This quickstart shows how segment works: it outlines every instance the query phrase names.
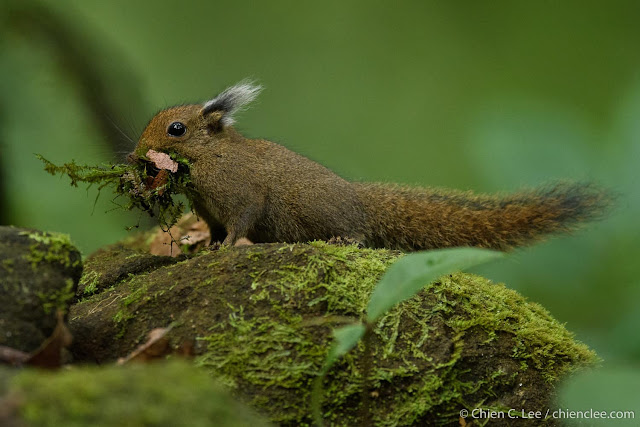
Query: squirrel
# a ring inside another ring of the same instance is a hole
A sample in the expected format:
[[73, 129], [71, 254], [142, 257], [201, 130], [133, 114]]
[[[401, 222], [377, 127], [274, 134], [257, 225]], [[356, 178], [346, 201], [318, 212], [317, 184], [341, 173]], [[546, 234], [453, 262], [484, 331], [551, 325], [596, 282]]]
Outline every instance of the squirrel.
[[194, 212], [208, 224], [212, 241], [232, 245], [242, 238], [255, 243], [278, 242], [300, 242], [338, 238], [356, 241], [367, 247], [412, 251], [461, 246], [479, 247], [505, 251], [538, 241], [552, 233], [573, 231], [580, 223], [599, 217], [609, 204], [609, 194], [588, 183], [558, 183], [505, 196], [477, 195], [470, 192], [413, 187], [393, 184], [349, 182], [321, 165], [271, 141], [245, 138], [233, 128], [234, 115], [257, 97], [262, 88], [244, 80], [203, 104], [183, 105], [165, 109], [154, 116], [144, 130], [133, 153], [129, 155], [129, 161], [141, 161], [149, 150], [180, 156], [188, 160], [190, 176], [195, 192], [190, 196]]

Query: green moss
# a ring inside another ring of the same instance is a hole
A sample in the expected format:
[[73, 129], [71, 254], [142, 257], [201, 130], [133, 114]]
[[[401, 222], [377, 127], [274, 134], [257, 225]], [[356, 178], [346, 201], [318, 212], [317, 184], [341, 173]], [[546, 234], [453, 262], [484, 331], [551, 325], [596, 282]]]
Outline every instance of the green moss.
[[3, 259], [1, 264], [4, 269], [9, 273], [13, 273], [14, 269], [14, 263], [15, 265], [14, 259], [8, 258], [7, 259]]
[[89, 296], [93, 294], [98, 291], [98, 284], [100, 280], [101, 276], [97, 271], [90, 271], [87, 273], [82, 275], [79, 283], [79, 287], [82, 291], [83, 296]]
[[[220, 348], [230, 342], [230, 334], [236, 335], [234, 339], [253, 343], [250, 352], [237, 346], [230, 347], [228, 352], [211, 354], [206, 359], [206, 364], [220, 370], [224, 365], [224, 371], [231, 373], [222, 377], [224, 382], [229, 385], [235, 385], [236, 373], [246, 370], [245, 378], [255, 384], [263, 386], [275, 386], [289, 388], [308, 387], [308, 378], [307, 373], [310, 367], [311, 360], [324, 355], [324, 350], [313, 344], [311, 337], [301, 337], [296, 324], [286, 324], [272, 320], [268, 317], [261, 317], [249, 319], [244, 318], [242, 307], [240, 308], [230, 316], [228, 324], [231, 328], [212, 334], [205, 339], [211, 347]], [[260, 355], [269, 355], [263, 360]]]
[[[203, 252], [198, 256], [135, 277], [111, 291], [93, 297], [79, 306], [70, 326], [90, 331], [116, 319], [114, 335], [120, 334], [122, 340], [103, 339], [110, 345], [98, 351], [119, 356], [136, 346], [150, 328], [164, 326], [173, 319], [181, 324], [171, 331], [174, 345], [197, 336], [198, 365], [224, 381], [235, 393], [269, 415], [272, 421], [284, 425], [306, 425], [310, 423], [309, 405], [311, 385], [320, 370], [329, 347], [332, 329], [363, 317], [369, 296], [382, 273], [402, 253], [314, 242], [310, 244], [265, 244]], [[547, 408], [557, 380], [573, 370], [594, 363], [597, 357], [539, 306], [532, 304], [513, 291], [475, 275], [455, 274], [442, 278], [383, 316], [376, 325], [372, 343], [374, 364], [371, 377], [372, 411], [376, 425], [413, 425], [457, 423], [460, 408], [525, 407], [532, 410]], [[357, 425], [362, 392], [363, 349], [361, 344], [332, 367], [324, 385], [323, 413], [326, 421], [335, 425]], [[90, 342], [79, 335], [79, 345]], [[83, 348], [85, 354], [97, 351]]]
[[64, 286], [45, 293], [46, 292], [38, 292], [37, 295], [41, 302], [45, 314], [55, 313], [55, 311], [60, 310], [66, 312], [69, 301], [75, 296], [75, 288], [73, 279], [67, 278], [64, 283]]
[[35, 155], [45, 164], [45, 170], [52, 175], [67, 175], [71, 180], [71, 185], [76, 187], [80, 183], [85, 183], [89, 186], [96, 184], [99, 191], [108, 186], [113, 186], [117, 197], [123, 197], [126, 201], [121, 207], [127, 210], [136, 208], [156, 217], [161, 227], [167, 229], [174, 225], [182, 215], [185, 209], [184, 203], [174, 198], [175, 194], [185, 194], [191, 203], [194, 193], [189, 172], [190, 164], [186, 159], [182, 158], [173, 159], [179, 164], [177, 173], [167, 173], [164, 180], [156, 180], [155, 168], [144, 155], [140, 156], [140, 161], [134, 164], [106, 164], [102, 166], [77, 165], [74, 161], [58, 166], [39, 155]]
[[[377, 414], [379, 425], [412, 424], [428, 413], [453, 414], [462, 407], [475, 404], [493, 407], [488, 396], [499, 396], [501, 389], [528, 375], [530, 365], [541, 371], [546, 382], [553, 382], [578, 366], [594, 363], [597, 358], [587, 347], [574, 341], [572, 335], [538, 305], [529, 303], [515, 292], [477, 276], [456, 274], [443, 278], [426, 292], [392, 310], [379, 321], [376, 330], [377, 346], [374, 351], [373, 383], [376, 389], [412, 378], [413, 385], [405, 390], [397, 390], [386, 397], [384, 413]], [[307, 412], [309, 381], [318, 371], [327, 350], [327, 342], [317, 341], [317, 331], [309, 327], [309, 319], [299, 313], [300, 304], [320, 309], [315, 323], [330, 322], [331, 316], [359, 318], [363, 315], [369, 295], [382, 272], [399, 255], [390, 251], [360, 250], [354, 246], [340, 247], [317, 242], [311, 245], [321, 251], [311, 253], [304, 264], [284, 264], [274, 271], [256, 269], [250, 272], [252, 293], [246, 297], [253, 303], [266, 303], [277, 316], [247, 318], [241, 306], [235, 310], [226, 324], [206, 338], [210, 352], [201, 357], [200, 363], [239, 387], [276, 385], [299, 390], [299, 399], [278, 402], [282, 411], [272, 419], [284, 423], [304, 420]], [[329, 421], [349, 424], [344, 415], [357, 406], [360, 390], [358, 384], [362, 351], [361, 345], [357, 351], [346, 356], [325, 385], [325, 418]], [[487, 356], [496, 353], [512, 355], [509, 365], [497, 371], [494, 366], [483, 375], [469, 375], [470, 370], [479, 368], [469, 364], [469, 352], [477, 347], [486, 348]], [[258, 395], [252, 403], [260, 408], [274, 404]], [[261, 252], [248, 250], [247, 259], [256, 262]], [[300, 251], [300, 245], [284, 245], [279, 251]], [[467, 400], [477, 394], [477, 402]], [[253, 343], [248, 346], [240, 345], [241, 341]], [[419, 372], [422, 379], [416, 381], [415, 375]], [[530, 383], [532, 390], [539, 385]]]
[[[252, 287], [253, 293], [248, 297], [255, 302], [262, 300], [277, 301], [284, 297], [292, 302], [302, 297], [310, 308], [317, 305], [324, 307], [329, 311], [348, 313], [359, 316], [364, 312], [370, 291], [389, 264], [399, 256], [398, 252], [386, 250], [360, 249], [355, 245], [343, 246], [328, 245], [323, 242], [313, 242], [309, 245], [318, 251], [310, 251], [299, 245], [283, 245], [277, 253], [292, 252], [305, 258], [305, 263], [295, 262], [281, 265], [276, 269], [267, 270], [261, 267], [264, 263], [265, 252], [259, 248], [247, 250], [247, 259], [254, 262], [255, 268], [248, 274], [253, 278]], [[326, 292], [328, 284], [342, 290], [338, 293]], [[348, 275], [343, 273], [345, 263], [349, 263]], [[282, 313], [286, 321], [288, 309]], [[267, 272], [274, 277], [265, 278]], [[287, 303], [280, 308], [287, 309]], [[289, 297], [295, 295], [295, 299]]]
[[508, 333], [514, 337], [512, 358], [525, 362], [527, 367], [531, 366], [544, 371], [548, 381], [555, 381], [566, 372], [566, 363], [570, 354], [581, 361], [594, 362], [598, 359], [586, 345], [573, 341], [573, 334], [568, 331], [539, 304], [529, 302], [516, 292], [503, 286], [496, 285], [486, 279], [476, 276], [465, 275], [466, 281], [460, 281], [461, 273], [441, 278], [432, 291], [438, 296], [437, 309], [448, 313], [445, 323], [457, 332], [481, 329], [488, 336], [485, 341], [488, 345], [495, 340], [498, 332]]
[[108, 426], [176, 426], [180, 425], [199, 426], [267, 426], [267, 422], [230, 397], [225, 390], [199, 371], [185, 363], [174, 362], [145, 365], [135, 364], [118, 367], [114, 366], [98, 368], [78, 367], [70, 370], [47, 373], [39, 371], [25, 371], [11, 379], [10, 391], [20, 404], [20, 417], [27, 425], [50, 426], [86, 426], [93, 425]]
[[[467, 404], [491, 406], [487, 400], [528, 370], [519, 360], [525, 361], [544, 372], [544, 380], [553, 382], [576, 366], [592, 363], [597, 359], [587, 347], [574, 341], [572, 335], [539, 306], [527, 302], [515, 292], [477, 276], [457, 274], [442, 278], [427, 291], [391, 311], [380, 320], [375, 331], [377, 340], [374, 356], [373, 382], [375, 390], [411, 378], [412, 386], [404, 390], [396, 390], [385, 398], [384, 411], [375, 411], [378, 425], [404, 425], [418, 422], [426, 413], [454, 414]], [[235, 307], [227, 322], [216, 326], [212, 334], [203, 339], [209, 344], [210, 353], [201, 356], [199, 363], [225, 378], [225, 382], [240, 389], [247, 386], [297, 390], [296, 398], [276, 401], [280, 411], [272, 420], [281, 423], [302, 422], [308, 412], [310, 381], [319, 370], [327, 350], [327, 341], [317, 341], [317, 330], [309, 327], [309, 318], [300, 314], [301, 305], [319, 309], [315, 322], [331, 327], [331, 316], [358, 318], [363, 316], [369, 295], [382, 272], [399, 255], [391, 251], [360, 249], [354, 246], [332, 246], [316, 242], [311, 245], [321, 251], [309, 253], [306, 263], [281, 264], [278, 269], [268, 271], [258, 268], [250, 272], [252, 293], [246, 297], [253, 304], [268, 304], [272, 315], [248, 317], [243, 306]], [[363, 350], [361, 344], [357, 351], [346, 355], [325, 385], [325, 420], [343, 425], [356, 421], [356, 409], [360, 394], [361, 359]], [[468, 350], [477, 346], [486, 347], [489, 354], [494, 344], [513, 357], [511, 366], [481, 375], [469, 375]], [[265, 253], [258, 248], [247, 250], [246, 259], [258, 265]], [[265, 409], [275, 404], [273, 398], [256, 395], [252, 404]], [[304, 252], [299, 245], [283, 245], [279, 252]], [[475, 395], [481, 396], [477, 402], [466, 400]], [[434, 328], [442, 322], [442, 329]], [[419, 371], [421, 379], [414, 378]]]
[[97, 294], [122, 282], [126, 283], [134, 278], [140, 278], [145, 273], [169, 264], [176, 263], [177, 259], [169, 257], [155, 256], [147, 253], [143, 253], [117, 245], [110, 248], [100, 250], [92, 254], [85, 260], [83, 274], [80, 280], [76, 296], [80, 299], [85, 299], [92, 295]]
[[[30, 263], [33, 270], [37, 270], [41, 263], [59, 264], [68, 269], [79, 267], [81, 263], [81, 259], [77, 250], [72, 244], [68, 235], [59, 233], [49, 232], [21, 232], [20, 235], [26, 236], [34, 242], [29, 248], [29, 252], [23, 256], [26, 261]], [[64, 282], [64, 286], [48, 287], [41, 291], [33, 291], [40, 301], [45, 314], [53, 313], [57, 310], [61, 310], [66, 311], [69, 301], [73, 298], [75, 291], [75, 281], [71, 278], [67, 278]]]
[[21, 235], [24, 235], [35, 242], [30, 248], [30, 253], [24, 256], [30, 263], [34, 269], [42, 262], [59, 263], [66, 267], [75, 267], [79, 265], [81, 261], [78, 257], [71, 257], [77, 251], [71, 242], [69, 235], [53, 232], [22, 232]]
[[142, 298], [150, 299], [151, 298], [147, 293], [147, 286], [145, 281], [140, 279], [144, 278], [145, 275], [131, 276], [129, 281], [123, 284], [123, 286], [128, 286], [129, 292], [122, 300], [120, 304], [120, 309], [113, 317], [113, 321], [122, 327], [119, 336], [123, 336], [125, 332], [126, 322], [134, 317], [134, 312], [129, 308], [134, 304], [139, 303]]

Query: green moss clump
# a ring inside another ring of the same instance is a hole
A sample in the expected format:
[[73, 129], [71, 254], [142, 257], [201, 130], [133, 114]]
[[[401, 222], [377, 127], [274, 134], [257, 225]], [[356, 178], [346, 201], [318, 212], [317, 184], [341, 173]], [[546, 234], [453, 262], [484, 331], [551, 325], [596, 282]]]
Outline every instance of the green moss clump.
[[1, 264], [5, 271], [10, 274], [13, 273], [14, 269], [14, 260], [9, 258], [7, 259], [3, 259]]
[[[54, 232], [25, 232], [20, 233], [35, 242], [29, 247], [29, 252], [23, 256], [30, 264], [35, 271], [42, 262], [53, 263], [58, 263], [66, 268], [75, 268], [80, 266], [81, 260], [76, 249], [71, 242], [68, 235]], [[35, 293], [40, 300], [45, 314], [55, 313], [56, 310], [61, 310], [66, 312], [67, 306], [75, 294], [76, 285], [73, 279], [67, 278], [62, 287], [54, 287], [45, 291], [36, 291]]]
[[77, 367], [71, 370], [48, 373], [32, 370], [22, 372], [10, 379], [9, 392], [19, 404], [17, 417], [27, 425], [83, 427], [91, 425], [110, 426], [177, 426], [181, 425], [198, 426], [265, 426], [269, 423], [229, 396], [225, 390], [200, 371], [187, 364], [175, 362], [143, 365], [133, 364], [123, 366], [89, 367]]
[[193, 190], [189, 173], [190, 164], [187, 160], [174, 154], [169, 154], [178, 164], [178, 172], [170, 173], [166, 170], [158, 171], [148, 159], [142, 157], [139, 162], [132, 164], [109, 164], [102, 166], [94, 166], [78, 165], [74, 161], [58, 166], [38, 154], [37, 156], [45, 165], [45, 170], [52, 175], [67, 175], [71, 180], [71, 185], [76, 187], [80, 183], [86, 183], [90, 186], [97, 184], [99, 191], [108, 186], [113, 186], [117, 195], [123, 197], [127, 200], [121, 207], [127, 210], [137, 208], [147, 213], [152, 217], [157, 215], [158, 221], [161, 227], [166, 230], [175, 224], [184, 212], [185, 208], [184, 203], [173, 198], [177, 194], [184, 194], [192, 201]]
[[86, 274], [83, 274], [79, 282], [78, 286], [79, 290], [83, 296], [90, 296], [98, 291], [98, 286], [100, 277], [101, 277], [99, 273], [95, 271], [91, 271]]
[[120, 245], [116, 245], [110, 250], [100, 250], [90, 255], [85, 261], [85, 270], [78, 285], [76, 298], [81, 299], [100, 292], [104, 289], [111, 287], [122, 281], [126, 281], [135, 276], [159, 268], [164, 265], [172, 264], [178, 261], [176, 258], [165, 256], [156, 256], [126, 248]]
[[151, 299], [147, 291], [148, 286], [143, 279], [145, 276], [137, 276], [131, 278], [131, 280], [126, 284], [130, 291], [122, 300], [120, 304], [121, 308], [113, 317], [114, 322], [121, 327], [118, 337], [121, 337], [126, 331], [126, 322], [134, 318], [134, 312], [132, 312], [131, 307], [137, 306], [142, 298]]
[[34, 269], [42, 262], [59, 263], [65, 267], [75, 267], [81, 264], [81, 259], [70, 255], [77, 253], [77, 249], [72, 244], [68, 235], [60, 233], [50, 232], [22, 232], [21, 234], [34, 241], [30, 248], [30, 253], [24, 256], [31, 264]]
[[66, 312], [70, 301], [74, 298], [76, 288], [74, 280], [68, 277], [65, 281], [63, 286], [48, 292], [38, 292], [37, 294], [42, 304], [42, 308], [45, 314], [54, 313], [59, 310]]

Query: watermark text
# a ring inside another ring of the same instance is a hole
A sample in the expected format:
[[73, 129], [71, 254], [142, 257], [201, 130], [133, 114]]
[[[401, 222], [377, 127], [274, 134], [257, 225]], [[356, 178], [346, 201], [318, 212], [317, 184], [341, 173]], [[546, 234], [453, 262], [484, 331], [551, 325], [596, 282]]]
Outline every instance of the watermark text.
[[533, 411], [520, 408], [518, 409], [509, 409], [499, 410], [487, 408], [476, 408], [471, 410], [465, 409], [460, 410], [460, 417], [464, 419], [468, 418], [475, 419], [546, 419], [550, 418], [555, 419], [635, 419], [635, 411], [617, 410], [609, 411], [590, 408], [585, 410], [574, 410], [558, 408], [559, 409], [547, 409], [544, 411]]

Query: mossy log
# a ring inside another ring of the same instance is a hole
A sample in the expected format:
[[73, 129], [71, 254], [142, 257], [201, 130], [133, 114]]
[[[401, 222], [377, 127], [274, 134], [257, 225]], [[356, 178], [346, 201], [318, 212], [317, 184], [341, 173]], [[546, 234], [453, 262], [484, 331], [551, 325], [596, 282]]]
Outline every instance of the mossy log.
[[269, 425], [268, 421], [234, 399], [226, 388], [205, 375], [188, 363], [173, 361], [168, 363], [142, 364], [97, 367], [86, 366], [55, 372], [46, 372], [34, 370], [12, 371], [0, 368], [0, 425], [7, 427], [37, 426], [42, 427], [83, 427], [90, 426], [113, 427], [187, 426], [192, 427], [265, 427]]
[[68, 305], [73, 298], [82, 272], [81, 254], [71, 243], [68, 236], [60, 233], [49, 233], [28, 229], [0, 225], [0, 345], [27, 352], [35, 350], [53, 331], [57, 323], [56, 312], [59, 310], [66, 313]]
[[[113, 274], [123, 263], [122, 249], [101, 250], [87, 260], [83, 280], [86, 287], [95, 284], [70, 310], [69, 323], [75, 339], [71, 351], [78, 362], [109, 362], [126, 355], [143, 342], [149, 330], [174, 324], [169, 336], [174, 347], [195, 340], [196, 363], [231, 388], [235, 395], [280, 425], [305, 425], [310, 423], [310, 393], [329, 347], [332, 329], [362, 318], [372, 288], [388, 266], [402, 254], [394, 251], [365, 249], [316, 242], [309, 244], [263, 244], [201, 252], [193, 257], [172, 262], [146, 254], [129, 252], [123, 257], [145, 267], [134, 274]], [[474, 275], [458, 273], [443, 277], [383, 316], [376, 326], [373, 337], [373, 367], [368, 391], [375, 425], [460, 425], [459, 412], [462, 408], [524, 409], [528, 411], [544, 411], [552, 405], [556, 382], [574, 370], [594, 363], [597, 357], [540, 306], [527, 301], [514, 291]], [[357, 425], [363, 390], [363, 346], [358, 346], [332, 368], [324, 384], [323, 417], [333, 425]]]

